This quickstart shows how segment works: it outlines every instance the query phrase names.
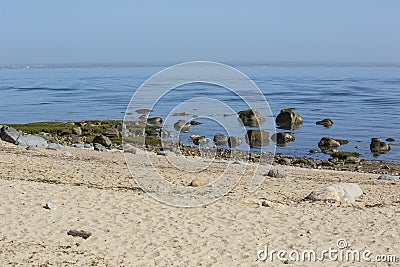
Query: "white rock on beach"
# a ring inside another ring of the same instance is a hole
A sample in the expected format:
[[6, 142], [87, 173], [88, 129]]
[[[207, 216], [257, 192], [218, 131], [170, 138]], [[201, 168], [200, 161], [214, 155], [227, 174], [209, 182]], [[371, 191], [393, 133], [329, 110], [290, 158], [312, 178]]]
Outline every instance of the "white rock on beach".
[[337, 184], [333, 184], [318, 190], [313, 191], [305, 198], [314, 201], [328, 201], [343, 202], [347, 202], [354, 203], [356, 198], [364, 194], [361, 188], [358, 184], [350, 183], [339, 183]]

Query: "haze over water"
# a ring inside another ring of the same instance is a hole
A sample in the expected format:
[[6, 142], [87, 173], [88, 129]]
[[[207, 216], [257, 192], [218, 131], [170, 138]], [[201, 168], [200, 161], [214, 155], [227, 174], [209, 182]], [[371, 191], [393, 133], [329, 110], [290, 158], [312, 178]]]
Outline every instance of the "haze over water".
[[[341, 146], [340, 151], [356, 151], [361, 153], [361, 158], [392, 161], [400, 161], [399, 133], [400, 125], [400, 67], [302, 66], [235, 66], [254, 81], [264, 94], [275, 116], [284, 108], [294, 108], [303, 117], [304, 123], [299, 129], [292, 131], [297, 140], [285, 147], [278, 147], [277, 152], [286, 155], [328, 158], [322, 154], [310, 155], [308, 151], [317, 148], [318, 141], [324, 136], [350, 140], [349, 144]], [[150, 76], [164, 68], [160, 66], [150, 67], [78, 67], [0, 68], [0, 124], [13, 123], [26, 123], [38, 121], [79, 121], [93, 119], [122, 119], [127, 106], [135, 90]], [[202, 84], [193, 84], [184, 88], [176, 90], [162, 99], [157, 110], [151, 115], [165, 117], [170, 107], [174, 107], [186, 99], [201, 96], [214, 97], [237, 110], [242, 108], [241, 102], [224, 90]], [[378, 137], [384, 139], [391, 137], [396, 139], [389, 153], [375, 159], [369, 151], [369, 145], [371, 137]], [[220, 130], [217, 125], [205, 122], [201, 125], [192, 127], [191, 133], [205, 135], [210, 138]], [[336, 123], [329, 129], [315, 125], [315, 121], [330, 118]], [[187, 110], [191, 114], [196, 115], [194, 110]]]

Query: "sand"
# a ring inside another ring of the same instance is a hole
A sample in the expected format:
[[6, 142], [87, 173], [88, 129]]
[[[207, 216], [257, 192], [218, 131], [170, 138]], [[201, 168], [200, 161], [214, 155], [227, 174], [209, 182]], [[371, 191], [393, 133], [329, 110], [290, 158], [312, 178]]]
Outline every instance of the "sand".
[[[175, 207], [159, 202], [141, 190], [132, 177], [126, 165], [124, 155], [119, 150], [103, 153], [87, 149], [65, 148], [74, 155], [66, 158], [61, 151], [42, 149], [31, 151], [0, 141], [0, 266], [288, 266], [343, 266], [398, 266], [399, 263], [380, 263], [375, 261], [377, 255], [395, 255], [400, 257], [400, 197], [399, 184], [376, 180], [379, 175], [352, 172], [305, 169], [288, 166], [278, 166], [289, 173], [289, 178], [280, 179], [267, 177], [259, 189], [253, 193], [249, 193], [246, 177], [227, 195], [209, 205], [192, 208]], [[339, 239], [346, 241], [348, 246], [342, 250], [372, 251], [371, 262], [352, 262], [326, 259], [321, 262], [297, 261], [278, 259], [276, 254], [264, 261], [261, 249], [294, 251], [338, 249], [337, 243]], [[338, 182], [358, 183], [365, 193], [352, 205], [330, 202], [317, 202], [305, 201], [304, 197], [314, 190]], [[211, 180], [227, 166], [224, 162], [216, 162], [205, 171], [198, 173], [182, 172], [171, 167], [165, 157], [152, 153], [151, 157], [157, 168], [170, 180], [178, 185], [187, 186], [195, 176]], [[146, 172], [150, 178], [155, 172], [152, 166], [143, 164], [143, 154], [130, 155], [140, 171]], [[89, 231], [92, 235], [87, 239], [66, 235], [70, 229]], [[255, 175], [262, 180], [268, 166], [261, 166]], [[56, 211], [42, 208], [49, 201], [57, 205]], [[250, 164], [246, 173], [249, 178], [255, 167]], [[267, 200], [267, 206], [258, 205], [263, 200]]]

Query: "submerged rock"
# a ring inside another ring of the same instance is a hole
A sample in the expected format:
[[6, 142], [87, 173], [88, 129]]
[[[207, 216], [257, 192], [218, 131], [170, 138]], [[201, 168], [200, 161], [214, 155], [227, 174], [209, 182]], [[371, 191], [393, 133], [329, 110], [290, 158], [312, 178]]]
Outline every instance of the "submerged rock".
[[397, 141], [393, 138], [387, 138], [386, 141], [389, 142], [394, 142]]
[[174, 124], [174, 128], [176, 131], [189, 132], [190, 128], [190, 125], [192, 125], [184, 120], [179, 120]]
[[331, 119], [327, 118], [326, 119], [319, 121], [316, 122], [316, 125], [321, 125], [327, 128], [331, 127], [334, 123]]
[[292, 130], [296, 129], [303, 123], [303, 119], [300, 115], [293, 111], [295, 109], [289, 108], [287, 109], [282, 109], [280, 113], [276, 118], [276, 124], [281, 128], [287, 130]]
[[254, 109], [251, 109], [247, 110], [241, 111], [238, 113], [240, 121], [244, 124], [243, 125], [251, 127], [260, 127], [265, 121], [266, 120], [264, 116], [260, 113]]
[[246, 134], [246, 141], [252, 148], [256, 147], [260, 147], [269, 145], [269, 132], [262, 130], [248, 130]]
[[370, 147], [370, 151], [375, 154], [383, 154], [389, 152], [391, 149], [390, 145], [389, 145], [381, 140], [382, 139], [376, 138], [372, 138], [371, 140]]
[[284, 132], [280, 132], [282, 133], [276, 133], [272, 135], [271, 139], [276, 143], [283, 146], [286, 145], [291, 142], [295, 141], [295, 137], [292, 134]]

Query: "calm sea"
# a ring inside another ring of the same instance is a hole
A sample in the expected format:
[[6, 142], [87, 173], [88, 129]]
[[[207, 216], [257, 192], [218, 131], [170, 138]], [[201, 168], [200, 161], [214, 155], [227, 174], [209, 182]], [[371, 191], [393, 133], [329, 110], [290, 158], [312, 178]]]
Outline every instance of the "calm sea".
[[[277, 152], [285, 155], [298, 156], [311, 156], [315, 158], [327, 158], [321, 154], [310, 155], [308, 151], [317, 148], [318, 141], [324, 136], [350, 140], [349, 144], [341, 146], [341, 151], [358, 151], [362, 158], [375, 160], [400, 161], [400, 67], [344, 67], [322, 66], [235, 66], [241, 71], [250, 77], [259, 87], [268, 101], [274, 115], [277, 115], [282, 108], [296, 108], [296, 112], [302, 115], [304, 123], [299, 129], [292, 131], [297, 140], [285, 147], [278, 147]], [[126, 108], [135, 90], [148, 78], [164, 68], [160, 67], [56, 67], [0, 68], [0, 124], [13, 123], [26, 123], [40, 121], [77, 121], [93, 119], [123, 119]], [[162, 100], [153, 115], [164, 117], [169, 109], [190, 98], [202, 96], [214, 97], [237, 110], [241, 110], [241, 103], [228, 92], [200, 84], [195, 84], [179, 89]], [[369, 151], [369, 144], [372, 137], [385, 139], [390, 137], [397, 139], [392, 145], [392, 151], [375, 159]], [[220, 131], [216, 125], [205, 123], [192, 129], [194, 134], [201, 134], [211, 138], [215, 133]], [[329, 129], [315, 125], [315, 121], [330, 117], [336, 123]], [[193, 109], [190, 114], [197, 115]]]

